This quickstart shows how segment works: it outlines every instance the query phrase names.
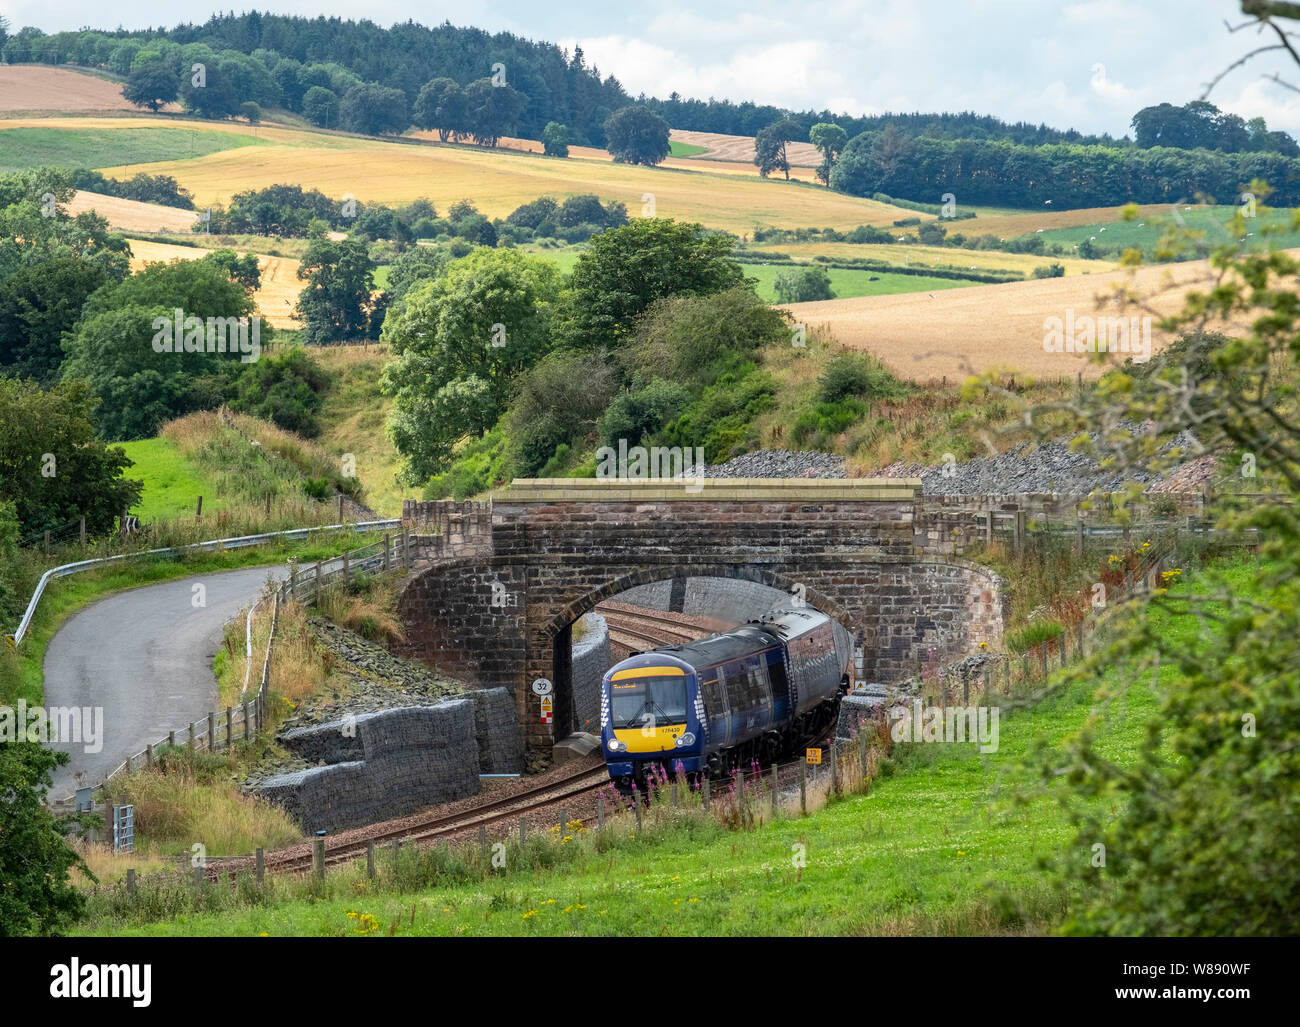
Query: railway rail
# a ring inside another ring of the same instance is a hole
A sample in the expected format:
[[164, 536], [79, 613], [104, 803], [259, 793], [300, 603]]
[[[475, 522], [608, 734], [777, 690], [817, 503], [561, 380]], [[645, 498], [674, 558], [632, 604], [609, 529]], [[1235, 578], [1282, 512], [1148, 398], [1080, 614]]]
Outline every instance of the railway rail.
[[[425, 817], [358, 839], [340, 842], [332, 846], [326, 843], [325, 860], [327, 866], [343, 863], [365, 856], [371, 843], [378, 845], [395, 841], [405, 843], [431, 841], [525, 816], [530, 812], [595, 790], [609, 783], [608, 774], [603, 765], [586, 767], [559, 781], [552, 781], [451, 814], [432, 812]], [[307, 873], [313, 868], [313, 856], [310, 844], [300, 843], [289, 848], [265, 854], [265, 872], [274, 874]], [[217, 880], [247, 868], [252, 862], [248, 856], [208, 860], [206, 869], [209, 880]]]

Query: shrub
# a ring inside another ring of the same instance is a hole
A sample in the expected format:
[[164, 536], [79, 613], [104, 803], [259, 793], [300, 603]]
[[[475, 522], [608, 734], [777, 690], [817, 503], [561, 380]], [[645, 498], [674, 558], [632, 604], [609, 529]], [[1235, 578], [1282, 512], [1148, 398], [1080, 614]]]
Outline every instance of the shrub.
[[902, 398], [909, 391], [884, 366], [868, 354], [840, 354], [831, 360], [819, 383], [819, 397], [822, 403], [835, 404], [849, 397], [855, 397], [865, 400]]
[[1004, 644], [1007, 653], [1020, 654], [1027, 653], [1045, 641], [1051, 642], [1056, 640], [1063, 630], [1061, 623], [1054, 620], [1033, 621], [1024, 628], [1009, 632], [1005, 635]]
[[825, 269], [818, 267], [807, 267], [783, 272], [775, 279], [775, 288], [779, 301], [783, 303], [791, 303], [833, 299], [829, 276]]

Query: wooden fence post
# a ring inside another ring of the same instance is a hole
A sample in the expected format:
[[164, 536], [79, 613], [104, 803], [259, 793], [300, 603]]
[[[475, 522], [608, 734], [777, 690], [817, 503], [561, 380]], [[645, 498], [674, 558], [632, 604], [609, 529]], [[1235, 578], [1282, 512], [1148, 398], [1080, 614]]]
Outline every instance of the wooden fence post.
[[383, 537], [383, 570], [387, 573], [390, 569], [390, 552], [391, 548], [390, 535], [386, 532]]
[[203, 498], [201, 495], [197, 497], [196, 506], [196, 524], [201, 522]]
[[598, 828], [603, 829], [605, 825], [605, 802], [603, 796], [598, 796], [597, 802]]
[[338, 497], [338, 520], [340, 524], [344, 523], [343, 511], [344, 497], [341, 492]]
[[[521, 815], [519, 823], [519, 841], [521, 846], [526, 843], [527, 831], [527, 820], [525, 815]], [[603, 826], [603, 803], [602, 810], [601, 822]]]
[[234, 738], [233, 731], [233, 708], [228, 706], [226, 709], [226, 748], [232, 747]]
[[478, 839], [481, 852], [486, 860], [488, 853], [488, 846], [486, 834], [486, 829], [485, 825], [480, 824], [478, 831]]
[[1067, 637], [1066, 633], [1063, 629], [1059, 636], [1060, 655], [1062, 668], [1065, 667], [1067, 660]]
[[637, 833], [640, 832], [642, 825], [642, 812], [639, 791], [634, 783], [632, 786], [632, 796], [634, 807]]
[[255, 867], [256, 879], [259, 887], [264, 885], [265, 868], [264, 849], [258, 846], [255, 853]]
[[210, 711], [208, 715], [208, 724], [207, 745], [209, 753], [215, 751], [215, 713]]
[[779, 766], [774, 762], [772, 767], [771, 796], [771, 804], [773, 816], [778, 810], [779, 782]]
[[153, 743], [148, 743], [145, 750], [146, 758], [146, 767], [153, 767]]
[[375, 848], [374, 839], [367, 839], [367, 877], [372, 880], [375, 875]]
[[187, 748], [192, 752], [194, 752], [195, 744], [194, 721], [190, 721], [188, 728], [188, 735]]
[[[832, 795], [840, 795], [839, 767], [838, 766], [838, 739], [833, 739], [830, 747], [831, 763]], [[965, 686], [968, 690], [968, 681], [964, 679]]]
[[411, 565], [411, 559], [409, 541], [409, 530], [404, 526], [402, 530], [402, 549], [403, 567], [409, 569]]
[[711, 781], [706, 767], [704, 774], [702, 788], [702, 794], [703, 806], [706, 811], [710, 808], [711, 794]]
[[565, 808], [561, 808], [559, 812], [560, 818], [560, 833], [562, 839], [565, 835], [567, 824], [567, 811]]
[[807, 796], [806, 792], [807, 778], [807, 765], [806, 758], [800, 762], [799, 780], [801, 813], [806, 815], [807, 811]]
[[319, 561], [315, 565], [314, 571], [315, 579], [315, 598], [319, 598], [321, 591], [321, 565]]
[[1082, 658], [1084, 649], [1083, 640], [1083, 623], [1082, 619], [1076, 622], [1076, 642], [1077, 654]]
[[136, 890], [136, 872], [134, 868], [128, 868], [126, 874], [126, 890], [129, 898], [134, 899]]
[[343, 569], [343, 574], [345, 586], [350, 579], [350, 571], [349, 560], [347, 551], [344, 551], [342, 555]]
[[325, 841], [323, 837], [317, 836], [313, 838], [313, 870], [314, 874], [317, 879], [323, 879], [325, 872]]
[[175, 748], [175, 730], [170, 730], [168, 738], [169, 738], [168, 742], [169, 748]]
[[246, 702], [242, 705], [244, 721], [244, 728], [243, 737], [246, 742], [250, 737], [250, 703]]
[[1045, 678], [1048, 672], [1047, 649], [1047, 642], [1044, 638], [1040, 643], [1040, 664], [1042, 676]]
[[84, 516], [80, 518], [80, 543], [83, 548], [86, 544], [87, 538], [86, 519]]

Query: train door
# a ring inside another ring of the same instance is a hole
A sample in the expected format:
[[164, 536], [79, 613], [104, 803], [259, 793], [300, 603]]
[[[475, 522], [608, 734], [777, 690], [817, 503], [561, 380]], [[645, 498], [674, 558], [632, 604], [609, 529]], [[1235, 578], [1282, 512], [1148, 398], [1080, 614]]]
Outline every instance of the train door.
[[732, 739], [730, 706], [728, 698], [727, 679], [723, 666], [699, 671], [700, 687], [708, 720], [710, 749], [728, 745]]

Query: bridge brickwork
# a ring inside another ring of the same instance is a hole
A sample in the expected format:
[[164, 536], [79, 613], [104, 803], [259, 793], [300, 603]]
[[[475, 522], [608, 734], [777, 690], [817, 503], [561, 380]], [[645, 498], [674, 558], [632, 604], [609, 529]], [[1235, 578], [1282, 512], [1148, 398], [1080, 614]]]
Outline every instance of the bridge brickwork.
[[[563, 481], [519, 482], [483, 503], [405, 503], [402, 522], [420, 541], [420, 555], [400, 594], [398, 608], [406, 630], [405, 653], [483, 687], [503, 686], [511, 690], [530, 751], [543, 752], [576, 727], [569, 667], [572, 623], [601, 601], [634, 586], [694, 576], [733, 578], [761, 583], [798, 596], [838, 620], [853, 633], [869, 679], [888, 681], [910, 675], [932, 650], [940, 660], [960, 658], [982, 642], [999, 643], [1004, 619], [1002, 582], [993, 572], [956, 555], [929, 552], [917, 545], [916, 510], [920, 482], [909, 480], [708, 482], [697, 495], [682, 486]], [[544, 724], [530, 685], [538, 677], [554, 682], [553, 722]]]

